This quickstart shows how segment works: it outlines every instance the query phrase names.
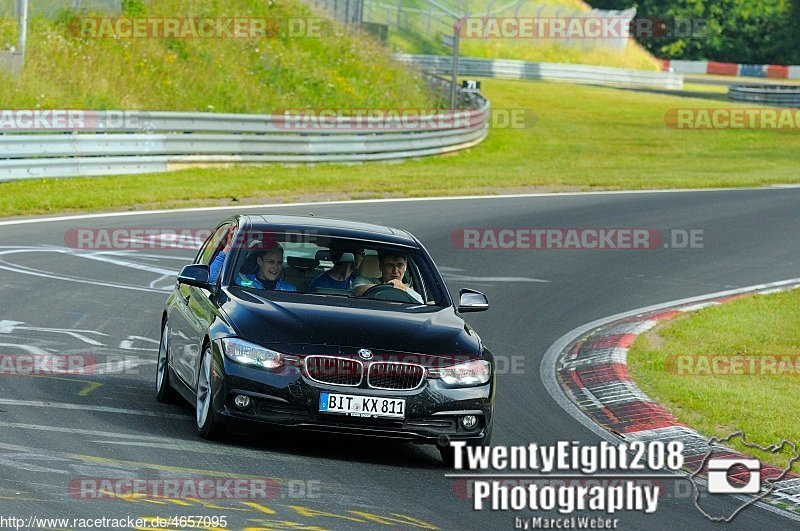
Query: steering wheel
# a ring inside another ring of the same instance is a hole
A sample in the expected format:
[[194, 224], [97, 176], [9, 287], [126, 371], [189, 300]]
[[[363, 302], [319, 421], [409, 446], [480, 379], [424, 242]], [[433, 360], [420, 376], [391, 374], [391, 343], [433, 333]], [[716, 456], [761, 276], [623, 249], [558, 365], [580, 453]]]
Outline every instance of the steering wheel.
[[394, 302], [401, 302], [418, 304], [418, 301], [416, 300], [404, 290], [399, 289], [390, 284], [377, 284], [366, 290], [361, 297]]

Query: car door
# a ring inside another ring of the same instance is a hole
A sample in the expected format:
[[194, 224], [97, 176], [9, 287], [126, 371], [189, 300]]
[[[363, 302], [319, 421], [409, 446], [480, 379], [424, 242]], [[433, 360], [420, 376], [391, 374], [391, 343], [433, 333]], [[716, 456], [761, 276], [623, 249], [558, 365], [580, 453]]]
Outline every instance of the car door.
[[[196, 367], [202, 346], [203, 337], [209, 322], [210, 291], [200, 288], [183, 284], [177, 284], [176, 297], [170, 317], [171, 328], [170, 333], [172, 364], [173, 368], [178, 374], [181, 379], [193, 389], [196, 377]], [[222, 225], [217, 228], [203, 246], [195, 259], [194, 264], [210, 265], [219, 252], [225, 247], [227, 232], [235, 227], [234, 223], [230, 222]]]

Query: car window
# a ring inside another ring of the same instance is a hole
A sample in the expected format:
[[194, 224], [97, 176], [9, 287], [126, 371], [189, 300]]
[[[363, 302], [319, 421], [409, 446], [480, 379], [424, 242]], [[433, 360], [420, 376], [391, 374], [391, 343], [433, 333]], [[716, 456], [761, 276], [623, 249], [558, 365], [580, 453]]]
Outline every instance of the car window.
[[435, 266], [430, 262], [425, 260], [422, 254], [412, 256], [412, 263], [409, 267], [410, 274], [414, 280], [415, 289], [422, 294], [425, 300], [438, 304], [442, 301], [446, 288], [442, 282], [439, 275], [434, 274], [434, 270]]
[[231, 229], [232, 231], [235, 227], [235, 223], [228, 223], [222, 225], [216, 229], [205, 243], [199, 252], [195, 260], [196, 264], [210, 265], [213, 260], [219, 252], [224, 248], [226, 241], [226, 236]]
[[406, 274], [404, 280], [409, 285], [423, 297], [423, 300], [428, 301], [430, 298], [424, 281], [419, 273], [419, 269], [417, 263], [417, 259], [412, 256], [408, 262]]
[[[233, 285], [263, 291], [281, 291], [325, 297], [356, 297], [354, 290], [358, 283], [368, 279], [373, 283], [381, 274], [378, 264], [378, 253], [392, 249], [407, 256], [407, 267], [403, 281], [413, 292], [417, 292], [426, 305], [443, 305], [442, 289], [437, 289], [436, 276], [420, 251], [406, 248], [395, 248], [385, 244], [355, 239], [337, 238], [319, 234], [304, 238], [289, 234], [276, 234], [255, 233], [245, 239], [244, 251], [240, 253], [234, 266]], [[354, 266], [346, 267], [347, 260], [342, 261], [339, 269], [334, 259], [339, 253], [353, 254]], [[398, 303], [414, 303], [401, 297], [382, 298], [377, 295], [376, 300]], [[269, 250], [276, 251], [279, 257], [282, 248], [282, 263], [277, 268], [274, 251], [265, 261], [265, 252]], [[356, 270], [355, 263], [360, 264]]]

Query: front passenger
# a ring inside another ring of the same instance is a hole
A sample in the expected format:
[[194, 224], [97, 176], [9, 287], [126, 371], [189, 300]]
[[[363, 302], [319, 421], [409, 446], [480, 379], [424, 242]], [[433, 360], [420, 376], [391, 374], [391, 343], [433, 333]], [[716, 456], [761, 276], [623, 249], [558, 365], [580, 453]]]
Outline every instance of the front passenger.
[[276, 243], [271, 248], [258, 251], [257, 261], [258, 267], [257, 272], [250, 274], [239, 274], [236, 283], [241, 286], [271, 291], [282, 291], [297, 292], [296, 287], [284, 281], [279, 278], [283, 265], [284, 250], [280, 245]]

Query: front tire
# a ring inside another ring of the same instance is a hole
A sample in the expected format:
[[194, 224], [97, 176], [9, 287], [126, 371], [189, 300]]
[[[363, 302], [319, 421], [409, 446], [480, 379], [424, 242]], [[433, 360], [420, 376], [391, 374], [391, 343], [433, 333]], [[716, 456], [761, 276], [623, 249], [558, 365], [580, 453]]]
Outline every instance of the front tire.
[[156, 397], [159, 402], [171, 404], [177, 402], [178, 394], [171, 385], [169, 367], [169, 338], [170, 332], [168, 322], [165, 320], [162, 327], [158, 355], [156, 381]]
[[[451, 469], [455, 469], [455, 452], [449, 444], [442, 446], [437, 446], [444, 466]], [[471, 440], [467, 442], [467, 447], [489, 446], [491, 442], [492, 430], [492, 423], [486, 428], [484, 437], [476, 440]], [[462, 461], [463, 469], [465, 470], [469, 470], [467, 463]]]
[[213, 405], [214, 386], [213, 385], [213, 369], [212, 371], [213, 357], [211, 347], [208, 345], [203, 353], [198, 380], [196, 392], [196, 416], [198, 433], [202, 438], [210, 440], [217, 440], [223, 437], [226, 431], [224, 424], [215, 411]]

